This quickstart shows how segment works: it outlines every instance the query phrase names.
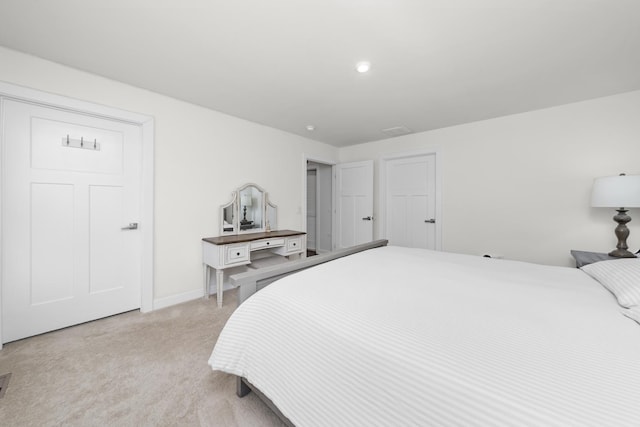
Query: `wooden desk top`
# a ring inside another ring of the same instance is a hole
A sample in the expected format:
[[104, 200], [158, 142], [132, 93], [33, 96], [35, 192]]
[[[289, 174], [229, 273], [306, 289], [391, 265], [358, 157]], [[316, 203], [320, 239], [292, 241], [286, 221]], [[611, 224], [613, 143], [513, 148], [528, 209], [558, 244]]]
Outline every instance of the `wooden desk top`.
[[305, 232], [290, 230], [275, 230], [269, 232], [247, 233], [232, 235], [214, 237], [202, 238], [203, 241], [217, 245], [221, 245], [245, 242], [268, 238], [279, 237], [283, 237], [307, 234]]

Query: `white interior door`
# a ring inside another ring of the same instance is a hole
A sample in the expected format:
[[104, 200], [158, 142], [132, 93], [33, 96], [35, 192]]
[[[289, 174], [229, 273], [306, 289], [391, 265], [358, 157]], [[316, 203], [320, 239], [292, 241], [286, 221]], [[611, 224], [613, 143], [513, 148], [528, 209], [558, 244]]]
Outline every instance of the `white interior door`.
[[[141, 302], [142, 241], [139, 230], [122, 228], [139, 221], [142, 156], [141, 130], [139, 126], [13, 100], [4, 100], [3, 105], [4, 143], [4, 160], [2, 242], [2, 340], [6, 342], [138, 308]], [[70, 144], [64, 144], [68, 134]]]
[[390, 245], [431, 249], [436, 249], [436, 179], [435, 154], [424, 155], [393, 159], [384, 162], [385, 172], [385, 179], [384, 186], [386, 205], [384, 218], [386, 235]]
[[373, 241], [373, 161], [362, 161], [364, 162], [345, 163], [336, 165], [337, 235], [337, 247], [342, 248]]

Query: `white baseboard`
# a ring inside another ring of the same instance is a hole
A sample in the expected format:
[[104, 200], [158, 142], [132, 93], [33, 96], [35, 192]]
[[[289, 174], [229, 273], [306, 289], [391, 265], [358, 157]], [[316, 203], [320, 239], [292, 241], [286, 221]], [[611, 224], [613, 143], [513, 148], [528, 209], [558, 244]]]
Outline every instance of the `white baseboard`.
[[153, 310], [161, 309], [164, 308], [203, 297], [203, 289], [199, 289], [167, 297], [155, 299], [153, 303]]

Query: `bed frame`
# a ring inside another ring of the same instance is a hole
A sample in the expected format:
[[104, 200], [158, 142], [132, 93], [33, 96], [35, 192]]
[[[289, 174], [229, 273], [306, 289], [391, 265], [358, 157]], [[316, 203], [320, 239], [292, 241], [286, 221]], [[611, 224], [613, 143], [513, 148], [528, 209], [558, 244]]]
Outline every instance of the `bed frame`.
[[[238, 305], [242, 304], [245, 300], [262, 288], [281, 278], [302, 270], [340, 258], [370, 249], [386, 246], [389, 240], [377, 240], [371, 242], [358, 245], [315, 256], [294, 261], [275, 266], [267, 267], [248, 272], [231, 275], [230, 280], [233, 285], [238, 288]], [[239, 397], [243, 397], [252, 391], [288, 426], [293, 426], [293, 423], [284, 416], [268, 397], [242, 377], [237, 377], [236, 389], [236, 393]]]
[[305, 269], [340, 258], [370, 249], [386, 246], [389, 240], [376, 240], [371, 242], [341, 249], [331, 252], [278, 265], [257, 269], [253, 271], [231, 275], [230, 280], [233, 286], [238, 288], [238, 306], [248, 298], [259, 290], [267, 286], [271, 283], [286, 276]]

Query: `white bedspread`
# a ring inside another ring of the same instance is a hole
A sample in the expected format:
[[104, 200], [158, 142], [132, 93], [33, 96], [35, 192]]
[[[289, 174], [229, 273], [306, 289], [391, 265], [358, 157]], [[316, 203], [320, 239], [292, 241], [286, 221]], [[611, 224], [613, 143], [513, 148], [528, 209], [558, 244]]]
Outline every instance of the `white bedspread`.
[[602, 426], [640, 426], [640, 325], [622, 314], [612, 295], [580, 270], [397, 247], [384, 247], [349, 256], [282, 279], [254, 295], [237, 309], [220, 335], [209, 362], [212, 368], [241, 376], [263, 391], [296, 426]]

